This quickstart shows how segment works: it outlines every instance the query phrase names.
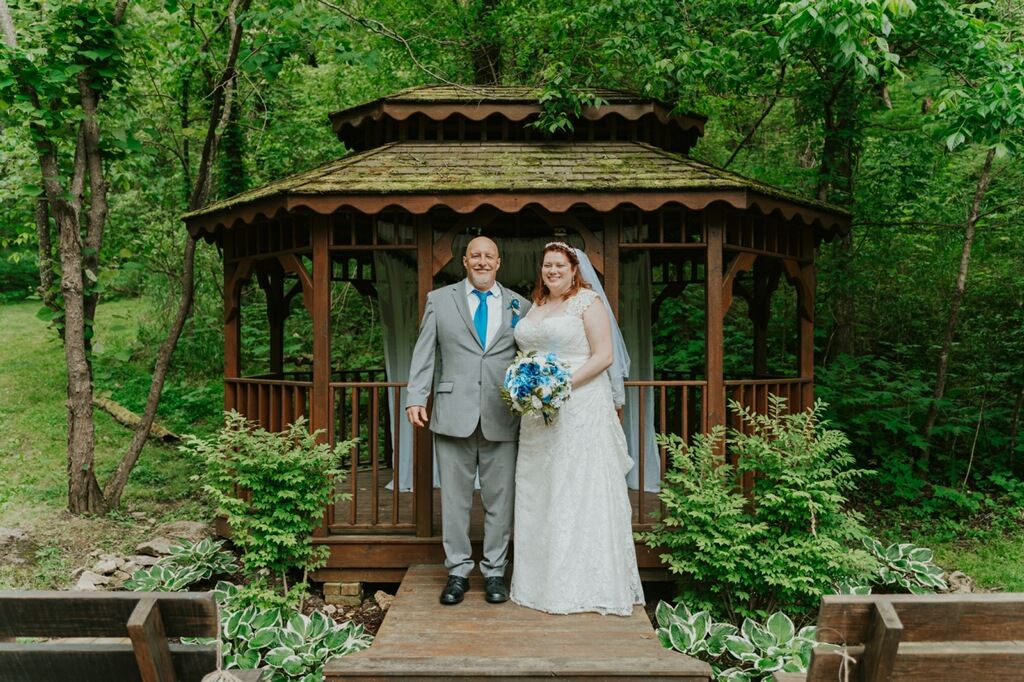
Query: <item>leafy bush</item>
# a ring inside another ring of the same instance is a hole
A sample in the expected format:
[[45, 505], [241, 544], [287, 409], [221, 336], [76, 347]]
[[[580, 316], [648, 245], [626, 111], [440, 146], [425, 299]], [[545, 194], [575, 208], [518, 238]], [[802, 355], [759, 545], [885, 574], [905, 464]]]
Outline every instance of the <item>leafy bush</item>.
[[[815, 627], [809, 626], [796, 631], [792, 620], [782, 612], [773, 613], [763, 624], [747, 617], [739, 628], [729, 623], [715, 623], [707, 611], [691, 613], [684, 603], [673, 607], [661, 601], [656, 609], [657, 633], [663, 646], [711, 662], [715, 680], [731, 682], [748, 682], [770, 678], [775, 671], [794, 672], [807, 672], [815, 638]], [[720, 667], [719, 662], [730, 664], [727, 668]]]
[[940, 590], [946, 590], [948, 586], [942, 576], [944, 571], [932, 562], [933, 554], [930, 549], [918, 547], [911, 543], [895, 543], [885, 547], [877, 540], [865, 537], [862, 542], [880, 564], [876, 581], [888, 589], [899, 588], [914, 594], [928, 594]]
[[[345, 655], [367, 648], [373, 640], [361, 626], [350, 622], [338, 623], [317, 610], [308, 617], [294, 610], [278, 608], [240, 607], [236, 601], [242, 592], [238, 586], [220, 581], [213, 592], [221, 610], [221, 642], [222, 662], [225, 669], [252, 669], [263, 667], [271, 671], [270, 680], [297, 680], [311, 682], [322, 680], [324, 664], [332, 657]], [[203, 644], [214, 641], [206, 638], [182, 638], [182, 643]]]
[[[870, 556], [859, 547], [859, 539], [866, 535], [859, 513], [845, 508], [846, 496], [864, 471], [853, 469], [845, 436], [821, 421], [822, 404], [797, 414], [784, 414], [785, 402], [772, 396], [768, 415], [750, 414], [734, 403], [731, 408], [743, 418], [743, 430], [730, 430], [725, 446], [738, 462], [736, 470], [728, 465], [719, 453], [724, 431], [698, 436], [691, 447], [675, 436], [660, 439], [672, 457], [673, 466], [666, 474], [660, 496], [665, 505], [664, 515], [652, 530], [640, 536], [650, 547], [666, 550], [661, 558], [681, 580], [680, 600], [737, 622], [742, 617], [764, 617], [779, 609], [802, 614], [812, 612], [834, 583], [861, 582], [874, 569]], [[752, 501], [736, 486], [736, 476], [755, 471]]]
[[169, 555], [161, 559], [154, 565], [134, 572], [124, 584], [124, 588], [135, 591], [183, 591], [193, 584], [217, 575], [233, 573], [237, 568], [234, 557], [230, 552], [223, 550], [223, 541], [219, 540], [204, 539], [193, 544], [181, 543], [171, 546]]
[[[253, 425], [235, 411], [226, 414], [224, 427], [208, 440], [186, 435], [182, 450], [197, 459], [203, 471], [199, 477], [230, 525], [235, 545], [241, 550], [243, 567], [251, 576], [265, 570], [279, 576], [287, 594], [287, 571], [291, 569], [311, 570], [323, 565], [328, 551], [326, 547], [312, 545], [312, 533], [321, 521], [323, 508], [332, 498], [336, 484], [345, 474], [336, 464], [342, 453], [352, 447], [354, 441], [339, 442], [333, 449], [317, 440], [318, 434], [309, 432], [305, 420], [301, 418], [281, 432], [273, 433]], [[245, 490], [247, 495], [239, 496], [238, 490]]]

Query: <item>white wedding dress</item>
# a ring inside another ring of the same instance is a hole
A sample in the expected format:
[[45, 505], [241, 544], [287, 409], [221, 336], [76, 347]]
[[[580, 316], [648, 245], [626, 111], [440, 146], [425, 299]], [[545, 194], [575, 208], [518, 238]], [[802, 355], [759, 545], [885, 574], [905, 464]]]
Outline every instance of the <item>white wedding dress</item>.
[[[550, 426], [537, 414], [522, 418], [516, 473], [513, 573], [510, 598], [517, 604], [551, 613], [562, 614], [591, 611], [628, 616], [644, 599], [636, 560], [631, 521], [632, 512], [625, 477], [632, 465], [621, 424], [614, 408], [609, 377], [605, 372], [574, 390]], [[599, 297], [594, 291], [583, 289], [569, 300], [565, 314], [537, 320], [528, 315], [515, 326], [514, 338], [522, 351], [553, 352], [573, 370], [583, 364], [591, 354], [584, 328], [582, 314]]]

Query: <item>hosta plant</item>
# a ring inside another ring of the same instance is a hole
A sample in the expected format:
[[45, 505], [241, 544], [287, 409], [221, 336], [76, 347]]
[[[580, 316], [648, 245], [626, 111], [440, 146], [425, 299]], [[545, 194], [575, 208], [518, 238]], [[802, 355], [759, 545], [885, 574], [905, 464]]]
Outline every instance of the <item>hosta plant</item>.
[[943, 570], [932, 562], [933, 554], [930, 549], [916, 546], [910, 543], [895, 543], [886, 547], [874, 539], [866, 537], [862, 540], [865, 546], [874, 556], [879, 563], [877, 582], [889, 589], [901, 589], [914, 594], [926, 594], [948, 589], [947, 584], [943, 578]]
[[809, 665], [816, 632], [815, 626], [806, 626], [797, 631], [791, 619], [783, 613], [777, 612], [769, 617], [763, 624], [748, 618], [744, 620], [738, 634], [727, 637], [725, 646], [730, 657], [738, 661], [739, 665], [718, 672], [717, 679], [732, 682], [745, 682], [767, 678], [777, 671], [800, 673], [806, 671]]
[[671, 606], [661, 601], [656, 609], [657, 633], [663, 646], [711, 662], [715, 680], [730, 682], [748, 682], [767, 679], [776, 671], [791, 672], [806, 672], [814, 643], [815, 629], [812, 625], [797, 631], [791, 619], [781, 611], [772, 615], [762, 624], [747, 617], [740, 628], [728, 623], [715, 623], [707, 611], [691, 612], [685, 605]]
[[234, 557], [230, 552], [223, 550], [223, 541], [204, 539], [195, 543], [181, 543], [171, 546], [169, 555], [160, 559], [155, 565], [134, 572], [124, 584], [125, 589], [136, 591], [184, 591], [192, 584], [221, 574], [232, 573], [238, 569]]
[[[236, 609], [222, 607], [221, 618], [222, 661], [224, 669], [245, 669], [266, 668], [270, 670], [270, 679], [309, 682], [322, 680], [324, 664], [332, 657], [345, 655], [367, 648], [373, 640], [361, 626], [348, 622], [339, 624], [320, 612], [313, 612], [309, 617], [295, 611], [276, 608], [262, 609], [252, 606]], [[213, 591], [218, 600], [231, 598], [228, 584], [222, 583]], [[183, 638], [183, 643], [207, 643], [212, 640]]]

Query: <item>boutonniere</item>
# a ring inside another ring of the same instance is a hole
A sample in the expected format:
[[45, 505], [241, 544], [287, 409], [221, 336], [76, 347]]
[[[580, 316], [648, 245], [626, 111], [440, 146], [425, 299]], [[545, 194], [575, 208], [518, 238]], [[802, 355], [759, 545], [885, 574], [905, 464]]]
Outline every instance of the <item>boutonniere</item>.
[[509, 304], [508, 309], [512, 310], [511, 326], [514, 330], [520, 319], [520, 315], [519, 314], [521, 309], [519, 300], [515, 298], [512, 298]]

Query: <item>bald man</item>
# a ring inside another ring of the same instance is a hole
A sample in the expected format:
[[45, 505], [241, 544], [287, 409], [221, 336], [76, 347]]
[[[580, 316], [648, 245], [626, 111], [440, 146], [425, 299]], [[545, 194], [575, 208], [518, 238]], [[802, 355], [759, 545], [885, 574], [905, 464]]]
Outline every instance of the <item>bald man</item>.
[[[519, 421], [503, 402], [499, 393], [505, 371], [517, 353], [512, 328], [530, 307], [528, 301], [495, 281], [501, 264], [497, 244], [484, 236], [469, 242], [463, 260], [467, 278], [429, 293], [411, 365], [405, 414], [414, 426], [431, 428], [440, 479], [442, 507], [442, 535], [449, 578], [439, 600], [444, 605], [460, 604], [469, 585], [468, 577], [474, 567], [469, 531], [474, 485], [478, 473], [481, 499], [484, 510], [483, 560], [479, 566], [485, 578], [486, 600], [493, 603], [507, 602], [509, 594], [504, 578], [513, 517], [516, 455]], [[433, 414], [428, 417], [426, 404], [433, 389]]]

